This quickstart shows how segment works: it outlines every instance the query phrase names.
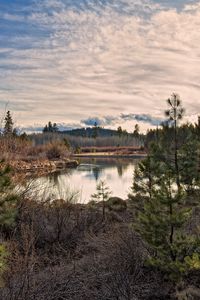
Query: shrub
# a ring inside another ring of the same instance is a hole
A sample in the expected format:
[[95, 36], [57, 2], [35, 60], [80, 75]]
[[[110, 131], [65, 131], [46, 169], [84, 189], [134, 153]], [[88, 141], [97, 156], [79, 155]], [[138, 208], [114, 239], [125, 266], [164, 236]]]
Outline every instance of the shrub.
[[50, 144], [47, 149], [46, 154], [47, 158], [51, 160], [52, 159], [59, 159], [66, 156], [66, 149], [64, 145], [56, 143], [52, 143], [54, 144]]
[[127, 209], [127, 205], [125, 201], [122, 199], [118, 197], [110, 197], [106, 203], [106, 207], [107, 206], [109, 210], [118, 211], [116, 212], [121, 211], [125, 211]]

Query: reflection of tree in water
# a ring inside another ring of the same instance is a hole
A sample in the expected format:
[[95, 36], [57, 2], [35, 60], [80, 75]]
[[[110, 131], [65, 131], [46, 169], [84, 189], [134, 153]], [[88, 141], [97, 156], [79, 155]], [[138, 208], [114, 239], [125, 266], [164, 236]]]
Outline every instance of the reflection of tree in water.
[[50, 174], [47, 176], [49, 184], [57, 186], [59, 185], [59, 179], [60, 175], [68, 175], [68, 176], [72, 173], [71, 170], [63, 170], [65, 171], [60, 171], [54, 172]]
[[42, 185], [42, 189], [41, 187], [40, 190], [41, 192], [43, 189], [42, 196], [46, 200], [48, 200], [63, 199], [70, 202], [77, 202], [78, 198], [80, 197], [80, 193], [79, 189], [74, 188], [70, 186], [66, 180], [65, 176], [69, 176], [73, 174], [73, 170], [69, 169], [67, 170], [63, 170], [55, 172], [52, 173], [47, 176], [45, 181]]
[[53, 173], [49, 175], [48, 174], [48, 178], [49, 184], [54, 185], [58, 185], [58, 182], [59, 172], [55, 172]]
[[92, 169], [93, 175], [96, 181], [98, 181], [102, 172], [102, 170], [101, 169], [96, 167], [97, 168], [94, 168]]
[[119, 165], [121, 166], [117, 166], [117, 170], [119, 177], [122, 177], [123, 175], [123, 166]]
[[122, 165], [123, 164], [115, 166], [117, 167], [117, 171], [120, 178], [121, 178], [128, 168], [129, 168], [130, 164], [124, 164]]
[[128, 169], [133, 162], [130, 162], [130, 159], [95, 159], [95, 162], [94, 160], [91, 162], [98, 164], [98, 167], [93, 168], [92, 171], [94, 178], [95, 176], [96, 181], [98, 181], [103, 170], [105, 169], [116, 168], [118, 173], [118, 176], [121, 178]]

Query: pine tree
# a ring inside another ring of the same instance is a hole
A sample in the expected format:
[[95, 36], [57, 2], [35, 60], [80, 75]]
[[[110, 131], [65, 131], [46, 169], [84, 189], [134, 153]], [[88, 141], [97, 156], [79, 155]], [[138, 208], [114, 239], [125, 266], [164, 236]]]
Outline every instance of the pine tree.
[[92, 199], [92, 200], [97, 201], [102, 201], [102, 210], [103, 220], [105, 217], [105, 201], [109, 199], [109, 198], [112, 193], [111, 193], [109, 188], [106, 184], [105, 181], [100, 180], [96, 187], [97, 193], [91, 195]]
[[[199, 253], [198, 251], [199, 243], [195, 236], [188, 236], [185, 230], [185, 224], [191, 217], [191, 209], [185, 207], [186, 196], [182, 189], [174, 189], [174, 185], [176, 182], [176, 177], [169, 173], [162, 178], [162, 184], [153, 191], [151, 199], [145, 202], [143, 211], [139, 213], [136, 225], [137, 230], [145, 241], [149, 244], [154, 252], [154, 254], [149, 258], [148, 263], [166, 272], [171, 278], [176, 280], [181, 278], [182, 274], [186, 273], [191, 268], [193, 257], [200, 262]], [[190, 265], [187, 263], [190, 259]]]
[[0, 173], [0, 228], [8, 228], [13, 226], [14, 224], [17, 213], [17, 209], [16, 207], [17, 201], [17, 197], [13, 192], [13, 187], [10, 176], [9, 177], [10, 170], [9, 166], [4, 168], [1, 168]]
[[20, 135], [20, 139], [23, 141], [28, 141], [28, 136], [26, 132], [24, 132]]
[[10, 111], [7, 111], [4, 121], [4, 132], [3, 130], [4, 135], [12, 135], [13, 133], [13, 125], [14, 125]]
[[120, 125], [117, 130], [118, 136], [121, 137], [123, 132], [122, 127]]
[[138, 138], [139, 136], [139, 131], [140, 131], [138, 123], [137, 125], [136, 123], [135, 128], [133, 134], [134, 137]]
[[155, 266], [169, 274], [171, 278], [178, 279], [190, 269], [200, 268], [200, 261], [199, 240], [197, 236], [192, 235], [188, 236], [185, 230], [187, 222], [191, 219], [192, 208], [190, 204], [188, 206], [188, 189], [195, 189], [199, 183], [199, 144], [192, 140], [191, 134], [187, 134], [184, 140], [185, 144], [180, 144], [181, 134], [188, 132], [188, 125], [183, 128], [178, 127], [178, 120], [182, 118], [184, 112], [178, 95], [174, 94], [168, 101], [170, 108], [166, 113], [172, 122], [172, 127], [168, 126], [164, 126], [154, 143], [148, 148], [149, 152], [147, 158], [136, 168], [132, 192], [136, 195], [139, 201], [139, 195], [142, 200], [137, 202], [139, 208], [135, 226], [136, 229], [151, 248], [153, 252], [148, 261], [151, 265]]
[[180, 178], [181, 183], [185, 186], [186, 190], [191, 190], [198, 186], [199, 185], [200, 175], [199, 171], [200, 153], [199, 145], [195, 140], [186, 142], [185, 144], [180, 150]]
[[43, 129], [43, 133], [55, 133], [59, 131], [59, 130], [56, 123], [53, 123], [53, 125], [51, 121], [50, 120], [46, 126], [45, 124], [45, 127]]
[[[11, 229], [10, 228], [15, 224], [15, 220], [17, 215], [17, 197], [13, 192], [13, 188], [10, 176], [9, 175], [10, 171], [10, 167], [2, 167], [2, 162], [0, 162], [0, 229], [2, 234], [5, 230]], [[6, 244], [4, 243], [0, 243], [0, 288], [4, 285], [3, 278], [2, 278], [5, 271], [7, 267], [7, 258], [9, 254], [6, 248]]]
[[2, 288], [4, 286], [3, 275], [7, 267], [7, 262], [8, 252], [6, 248], [6, 245], [2, 243], [0, 243], [0, 288]]
[[53, 126], [51, 121], [49, 121], [48, 124], [48, 132], [53, 132]]
[[43, 133], [47, 133], [48, 131], [48, 126], [46, 124], [45, 127], [43, 129]]
[[98, 136], [98, 131], [99, 127], [97, 126], [97, 122], [95, 122], [93, 127], [92, 130], [92, 137], [96, 139]]
[[200, 116], [198, 116], [198, 121], [199, 122], [195, 123], [195, 128], [194, 132], [198, 141], [200, 141]]
[[58, 128], [56, 123], [53, 123], [52, 132], [56, 133], [57, 131], [58, 133]]
[[159, 184], [161, 179], [163, 175], [163, 169], [166, 167], [162, 160], [162, 148], [158, 144], [152, 143], [149, 149], [149, 153], [145, 159], [138, 163], [135, 169], [134, 173], [133, 184], [131, 188], [131, 194], [128, 195], [130, 200], [132, 200], [132, 203], [136, 211], [139, 211], [143, 209], [144, 202], [152, 198], [152, 194], [155, 187]]
[[184, 109], [182, 108], [181, 103], [180, 96], [177, 94], [173, 93], [171, 97], [167, 100], [167, 102], [170, 108], [167, 110], [165, 112], [166, 115], [173, 124], [174, 134], [174, 163], [176, 175], [176, 183], [178, 188], [180, 188], [180, 174], [178, 160], [178, 137], [177, 139], [178, 122], [181, 118], [182, 119], [184, 113]]

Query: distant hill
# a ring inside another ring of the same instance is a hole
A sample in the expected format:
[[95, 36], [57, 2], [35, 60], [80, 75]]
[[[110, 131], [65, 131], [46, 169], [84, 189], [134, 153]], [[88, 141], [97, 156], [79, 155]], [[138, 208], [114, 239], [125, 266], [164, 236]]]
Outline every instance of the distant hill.
[[[89, 128], [83, 128], [75, 129], [68, 131], [64, 131], [60, 132], [63, 133], [67, 134], [71, 136], [92, 137], [96, 136], [95, 135], [99, 137], [105, 137], [118, 136], [118, 132], [115, 130], [100, 128], [102, 127], [93, 128], [87, 127]], [[131, 135], [129, 134], [127, 133], [127, 135]]]

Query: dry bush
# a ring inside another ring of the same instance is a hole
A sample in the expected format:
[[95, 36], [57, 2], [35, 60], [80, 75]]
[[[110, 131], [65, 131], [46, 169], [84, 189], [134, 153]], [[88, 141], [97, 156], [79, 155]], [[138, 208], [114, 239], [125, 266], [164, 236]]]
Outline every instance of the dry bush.
[[29, 161], [31, 160], [46, 159], [52, 160], [63, 159], [69, 157], [70, 153], [69, 154], [69, 149], [65, 146], [63, 142], [58, 140], [54, 140], [56, 141], [45, 143], [47, 144], [40, 145], [30, 146], [27, 152], [27, 157], [24, 159]]
[[55, 142], [44, 144], [46, 145], [39, 145], [30, 147], [28, 151], [27, 156], [30, 160], [30, 157], [32, 160], [37, 159], [46, 159], [46, 158], [50, 160], [54, 159], [58, 159], [65, 158], [69, 156], [69, 153], [65, 145], [60, 142], [56, 142], [55, 140]]
[[155, 271], [150, 268], [145, 267], [145, 261], [148, 256], [148, 252], [141, 239], [130, 227], [118, 225], [115, 225], [110, 231], [106, 233], [93, 238], [90, 237], [88, 241], [88, 246], [90, 250], [90, 254], [84, 257], [79, 267], [82, 271], [82, 275], [85, 279], [84, 282], [87, 292], [87, 299], [93, 299], [98, 300], [103, 299], [116, 300], [139, 300], [174, 299], [169, 296], [172, 291], [173, 294], [173, 285], [170, 283], [163, 280], [162, 274]]
[[27, 152], [27, 157], [25, 157], [24, 161], [29, 161], [41, 159], [45, 159], [46, 157], [46, 146], [33, 146], [29, 147], [29, 148]]
[[45, 203], [24, 199], [19, 210], [17, 225], [11, 237], [9, 250], [11, 254], [9, 258], [9, 267], [4, 277], [6, 285], [0, 292], [0, 299], [15, 300], [44, 299], [55, 300], [132, 300], [169, 299], [167, 295], [171, 286], [162, 280], [162, 275], [145, 267], [144, 263], [148, 253], [139, 236], [125, 223], [116, 221], [109, 217], [102, 221], [102, 213], [97, 209], [60, 200]]
[[64, 158], [69, 156], [69, 151], [62, 141], [57, 140], [41, 145], [34, 145], [33, 141], [27, 140], [20, 137], [6, 136], [8, 137], [0, 137], [0, 159], [3, 159], [8, 162], [10, 161], [17, 160], [29, 161], [48, 158], [49, 159], [57, 159]]
[[0, 137], [0, 159], [5, 159], [3, 160], [9, 161], [13, 160], [20, 159], [26, 156], [29, 148], [31, 144], [32, 143], [28, 141], [20, 138], [20, 137], [12, 137], [7, 136], [9, 137]]
[[73, 204], [67, 201], [61, 200], [56, 200], [49, 203], [35, 203], [35, 201], [25, 202], [21, 219], [28, 224], [33, 223], [34, 230], [37, 236], [37, 247], [44, 252], [57, 255], [61, 253], [64, 248], [63, 255], [66, 256], [74, 256], [77, 245], [79, 245], [84, 238], [85, 234], [89, 232], [96, 234], [104, 230], [106, 225], [102, 221], [102, 214], [98, 211], [93, 211], [86, 209], [82, 206], [77, 204]]
[[90, 276], [86, 277], [90, 280], [86, 280], [85, 284], [88, 285], [88, 290], [92, 289], [93, 285], [96, 294], [94, 299], [119, 299], [127, 300], [136, 299], [136, 291], [141, 284], [141, 280], [143, 276], [143, 267], [144, 259], [147, 253], [139, 237], [132, 231], [125, 227], [117, 227], [118, 228], [113, 228], [112, 231], [89, 240], [89, 245], [93, 252], [93, 256], [88, 256], [82, 267]]
[[0, 298], [9, 300], [46, 299], [67, 299], [82, 299], [79, 293], [83, 293], [83, 285], [78, 291], [76, 287], [79, 283], [78, 275], [72, 273], [70, 265], [77, 254], [76, 250], [77, 246], [83, 242], [85, 235], [92, 223], [96, 223], [96, 218], [92, 218], [88, 217], [88, 213], [81, 206], [72, 204], [61, 200], [54, 201], [50, 203], [38, 203], [32, 200], [24, 199], [20, 207], [16, 226], [9, 242], [8, 241], [10, 254], [8, 263], [9, 267], [4, 277], [7, 285], [0, 291]]
[[4, 276], [5, 287], [1, 290], [0, 296], [2, 296], [2, 299], [13, 300], [21, 300], [30, 299], [28, 298], [30, 286], [33, 284], [33, 277], [39, 265], [39, 259], [36, 254], [35, 248], [36, 238], [33, 228], [30, 226], [22, 224], [20, 227], [20, 241], [14, 239], [7, 243], [8, 245], [8, 250], [9, 254], [7, 262], [8, 266]]
[[61, 143], [53, 142], [55, 143], [52, 143], [48, 145], [46, 145], [46, 155], [49, 160], [54, 159], [60, 159], [66, 157], [67, 153], [67, 148]]

